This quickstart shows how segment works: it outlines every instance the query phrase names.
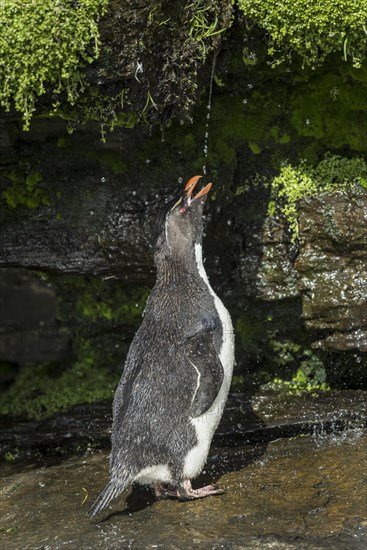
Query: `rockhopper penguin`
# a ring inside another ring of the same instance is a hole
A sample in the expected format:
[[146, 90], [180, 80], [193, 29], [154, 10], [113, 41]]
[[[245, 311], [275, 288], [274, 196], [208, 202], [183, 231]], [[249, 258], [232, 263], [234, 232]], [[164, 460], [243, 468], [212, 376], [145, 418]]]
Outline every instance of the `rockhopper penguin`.
[[192, 489], [191, 480], [199, 475], [205, 463], [213, 436], [221, 418], [231, 381], [234, 359], [234, 341], [232, 323], [228, 312], [210, 286], [202, 261], [203, 207], [212, 184], [207, 185], [194, 196], [193, 191], [200, 177], [196, 175], [187, 182], [183, 196], [166, 215], [164, 226], [156, 244], [155, 261], [157, 272], [156, 283], [147, 301], [141, 326], [135, 336], [128, 353], [123, 373], [115, 394], [113, 408], [112, 446], [109, 482], [89, 511], [92, 516], [101, 511], [132, 482], [151, 485], [157, 497], [176, 497], [182, 500], [199, 498], [224, 492], [211, 485], [197, 489]]

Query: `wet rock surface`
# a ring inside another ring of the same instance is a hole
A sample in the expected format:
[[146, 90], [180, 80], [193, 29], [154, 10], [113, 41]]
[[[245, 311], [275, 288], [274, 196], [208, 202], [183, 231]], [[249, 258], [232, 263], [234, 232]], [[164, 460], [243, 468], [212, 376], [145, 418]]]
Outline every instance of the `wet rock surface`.
[[[214, 437], [215, 446], [232, 448], [242, 444], [244, 440], [250, 443], [266, 443], [278, 437], [331, 432], [363, 428], [367, 419], [367, 391], [329, 391], [314, 397], [285, 395], [272, 392], [258, 392], [254, 396], [238, 393], [234, 393], [229, 396], [222, 419]], [[48, 459], [61, 459], [75, 452], [82, 453], [91, 449], [109, 448], [112, 419], [112, 403], [106, 400], [89, 405], [78, 405], [63, 413], [42, 421], [29, 421], [8, 417], [0, 417], [0, 456], [4, 457], [9, 452], [15, 454], [20, 463], [37, 462], [41, 464]]]
[[295, 265], [298, 275], [298, 286], [302, 295], [303, 311], [306, 327], [326, 331], [326, 338], [318, 341], [315, 346], [326, 349], [358, 349], [363, 352], [367, 351], [367, 246], [366, 238], [367, 222], [367, 191], [361, 188], [356, 188], [349, 193], [336, 193], [302, 201], [300, 212], [300, 228], [302, 236], [302, 245]]
[[59, 331], [57, 326], [56, 297], [54, 292], [50, 285], [36, 277], [26, 270], [14, 268], [4, 269], [0, 268], [0, 361], [2, 360], [16, 363], [20, 365], [32, 362], [42, 362], [52, 360], [59, 360], [68, 355], [69, 341], [68, 335], [63, 331]]
[[365, 236], [367, 231], [367, 192], [361, 186], [356, 186], [348, 192], [325, 193], [320, 196], [302, 200], [299, 207], [300, 240], [299, 246], [291, 243], [287, 233], [285, 220], [274, 220], [267, 218], [264, 223], [262, 236], [263, 250], [257, 277], [257, 292], [260, 299], [272, 301], [300, 297], [302, 302], [302, 314], [307, 330], [323, 332], [323, 337], [313, 343], [314, 348], [326, 350], [358, 350], [363, 353], [367, 351], [367, 245]]
[[297, 249], [296, 245], [290, 242], [285, 218], [281, 218], [277, 220], [267, 217], [264, 222], [261, 235], [259, 239], [262, 244], [262, 254], [256, 279], [256, 293], [261, 299], [270, 301], [294, 298], [300, 295], [297, 283], [297, 272], [294, 265], [294, 260], [297, 253]]
[[[250, 442], [247, 431], [255, 428], [249, 411], [239, 406], [243, 396], [232, 397], [220, 430], [198, 484], [214, 480], [227, 491], [224, 495], [196, 501], [181, 503], [173, 500], [155, 501], [148, 489], [141, 488], [129, 489], [96, 521], [89, 520], [86, 511], [106, 480], [108, 473], [108, 454], [104, 451], [86, 452], [83, 456], [59, 460], [49, 457], [42, 466], [30, 460], [23, 464], [9, 463], [4, 465], [1, 481], [0, 526], [1, 545], [6, 549], [113, 548], [196, 548], [251, 548], [358, 549], [365, 548], [367, 533], [365, 472], [367, 467], [366, 436], [364, 429], [365, 413], [360, 413], [357, 421], [339, 431], [316, 431], [311, 435], [300, 430], [297, 437], [288, 437], [284, 428], [284, 408], [273, 406], [269, 412], [269, 396], [259, 396], [253, 400], [258, 418], [258, 427], [272, 424], [280, 429], [277, 437]], [[300, 420], [315, 424], [315, 409], [322, 413], [322, 400], [293, 398], [293, 403], [288, 403], [289, 423], [297, 424]], [[324, 416], [335, 420], [338, 414], [355, 418], [365, 396], [349, 394], [341, 403], [342, 414], [326, 398]], [[242, 439], [237, 438], [235, 446], [231, 442], [229, 424], [238, 421], [234, 430], [239, 432], [240, 417], [243, 423]]]

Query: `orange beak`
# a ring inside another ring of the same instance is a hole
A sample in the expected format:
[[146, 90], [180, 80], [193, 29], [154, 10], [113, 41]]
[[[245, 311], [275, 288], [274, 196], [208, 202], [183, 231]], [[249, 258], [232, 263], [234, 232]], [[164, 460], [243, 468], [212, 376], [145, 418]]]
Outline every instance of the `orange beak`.
[[185, 197], [188, 205], [194, 200], [198, 199], [206, 195], [210, 190], [212, 186], [212, 183], [209, 183], [202, 189], [193, 197], [192, 196], [193, 191], [197, 183], [202, 176], [194, 176], [189, 180], [184, 189], [186, 193]]

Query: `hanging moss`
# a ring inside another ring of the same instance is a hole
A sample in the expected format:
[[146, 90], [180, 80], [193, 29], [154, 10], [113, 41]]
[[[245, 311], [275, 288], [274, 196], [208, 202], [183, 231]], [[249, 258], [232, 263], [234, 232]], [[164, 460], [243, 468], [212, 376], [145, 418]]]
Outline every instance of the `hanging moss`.
[[367, 52], [367, 4], [365, 0], [325, 0], [321, 2], [317, 0], [238, 0], [238, 5], [250, 23], [256, 24], [265, 29], [269, 37], [268, 52], [273, 59], [273, 65], [280, 63], [295, 53], [301, 57], [303, 65], [314, 68], [323, 62], [330, 53], [337, 52], [345, 61], [351, 60], [354, 67], [360, 67]]
[[13, 107], [23, 115], [25, 129], [29, 127], [30, 120], [35, 110], [37, 98], [45, 93], [47, 89], [55, 95], [54, 108], [58, 105], [58, 98], [62, 92], [66, 92], [69, 103], [74, 104], [85, 86], [80, 70], [82, 66], [91, 62], [99, 56], [100, 44], [98, 25], [99, 17], [105, 10], [109, 0], [13, 0], [3, 3], [0, 13], [0, 27], [4, 29], [0, 37], [0, 59], [7, 61], [0, 64], [0, 104], [7, 110]]

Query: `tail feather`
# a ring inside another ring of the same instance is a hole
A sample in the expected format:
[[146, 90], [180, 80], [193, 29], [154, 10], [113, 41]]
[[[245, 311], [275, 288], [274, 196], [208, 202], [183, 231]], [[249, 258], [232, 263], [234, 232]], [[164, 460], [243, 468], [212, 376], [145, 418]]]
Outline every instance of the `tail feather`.
[[122, 493], [129, 483], [129, 478], [124, 480], [110, 480], [90, 509], [87, 513], [93, 518], [97, 514], [103, 510], [112, 500]]

